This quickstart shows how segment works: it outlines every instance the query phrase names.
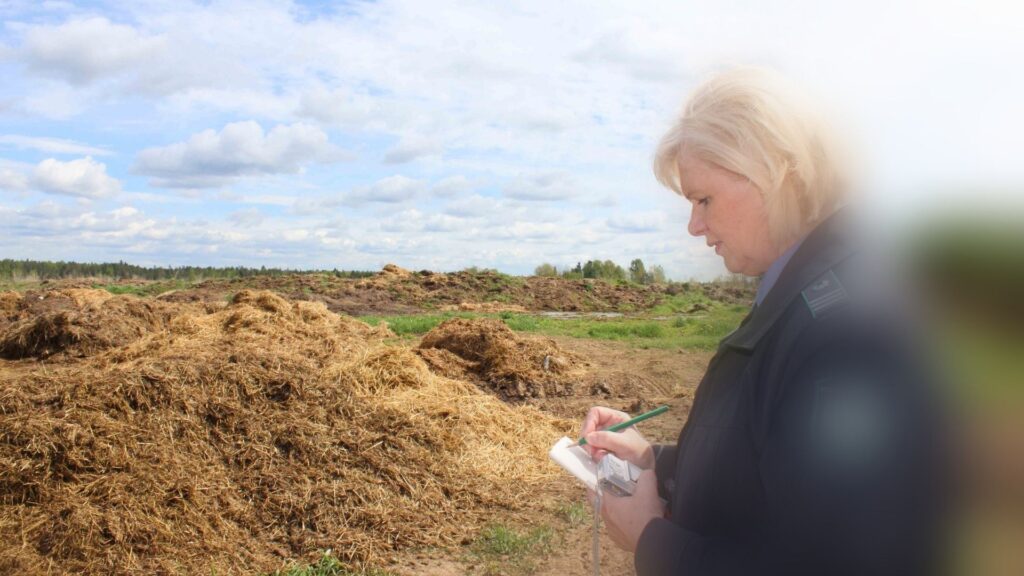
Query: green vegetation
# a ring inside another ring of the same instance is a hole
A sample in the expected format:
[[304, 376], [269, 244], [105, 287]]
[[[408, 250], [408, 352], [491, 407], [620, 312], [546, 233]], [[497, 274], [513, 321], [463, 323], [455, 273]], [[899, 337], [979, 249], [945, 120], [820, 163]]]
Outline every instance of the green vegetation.
[[572, 527], [575, 527], [583, 524], [589, 520], [591, 516], [591, 509], [585, 501], [579, 500], [563, 504], [556, 510], [559, 517]]
[[667, 279], [663, 267], [659, 265], [654, 265], [647, 269], [640, 258], [631, 261], [628, 271], [610, 260], [589, 260], [585, 263], [577, 263], [575, 267], [565, 267], [561, 271], [554, 265], [546, 262], [537, 266], [534, 271], [534, 276], [549, 277], [560, 277], [568, 279], [600, 279], [616, 281], [628, 281], [637, 284], [667, 283]]
[[315, 564], [293, 564], [268, 574], [267, 576], [388, 576], [392, 573], [377, 569], [369, 569], [365, 570], [353, 569], [347, 566], [331, 554], [330, 550], [324, 552], [320, 559]]
[[[387, 316], [367, 316], [359, 318], [373, 326], [385, 321], [398, 336], [416, 336], [424, 334], [445, 320], [455, 317], [471, 318], [484, 317], [501, 318], [512, 330], [546, 335], [621, 341], [640, 348], [677, 348], [710, 350], [715, 348], [720, 340], [737, 326], [747, 312], [747, 308], [741, 305], [729, 306], [707, 302], [708, 309], [697, 315], [658, 319], [646, 316], [627, 316], [609, 318], [588, 316], [561, 318], [530, 314], [506, 312], [498, 314], [484, 314], [468, 312], [456, 312]], [[682, 303], [676, 302], [670, 306], [683, 307]]]
[[204, 267], [192, 266], [170, 267], [145, 267], [129, 264], [122, 261], [115, 263], [89, 263], [2, 259], [0, 263], [0, 281], [16, 282], [27, 281], [37, 281], [49, 279], [93, 277], [110, 279], [185, 280], [191, 282], [212, 278], [240, 278], [256, 276], [278, 276], [290, 274], [327, 273], [337, 277], [356, 278], [371, 276], [375, 272], [365, 271], [343, 271], [339, 270], [321, 271], [297, 270], [262, 267], [258, 268], [236, 267]]
[[358, 319], [373, 326], [379, 325], [382, 321], [386, 322], [391, 330], [398, 336], [413, 336], [425, 334], [445, 320], [456, 317], [469, 318], [487, 316], [468, 312], [445, 312], [436, 313], [409, 315], [381, 316], [363, 316]]
[[498, 574], [528, 574], [535, 571], [537, 559], [551, 553], [553, 546], [554, 530], [548, 526], [542, 526], [523, 532], [501, 525], [491, 525], [484, 529], [481, 535], [470, 547], [469, 555], [471, 560], [482, 564], [482, 573], [487, 575]]
[[144, 284], [145, 285], [119, 284], [102, 284], [96, 283], [92, 284], [92, 288], [105, 290], [114, 294], [128, 294], [142, 297], [158, 295], [171, 290], [184, 289], [190, 286], [190, 282], [183, 280], [170, 280], [160, 282]]

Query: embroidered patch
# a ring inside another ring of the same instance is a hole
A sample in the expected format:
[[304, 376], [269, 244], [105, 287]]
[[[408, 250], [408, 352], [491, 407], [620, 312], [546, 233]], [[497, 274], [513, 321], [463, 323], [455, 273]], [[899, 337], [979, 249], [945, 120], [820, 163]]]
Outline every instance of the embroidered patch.
[[802, 293], [804, 299], [811, 312], [812, 316], [816, 318], [825, 311], [837, 305], [847, 301], [849, 297], [845, 289], [835, 275], [833, 271], [829, 271], [810, 284]]

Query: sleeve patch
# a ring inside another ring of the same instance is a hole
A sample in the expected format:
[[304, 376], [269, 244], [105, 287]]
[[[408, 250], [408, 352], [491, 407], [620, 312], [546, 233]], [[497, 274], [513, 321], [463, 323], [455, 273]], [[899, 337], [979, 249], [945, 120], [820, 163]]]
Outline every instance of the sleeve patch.
[[816, 318], [829, 309], [848, 301], [849, 295], [832, 270], [830, 270], [810, 284], [801, 294], [813, 317]]

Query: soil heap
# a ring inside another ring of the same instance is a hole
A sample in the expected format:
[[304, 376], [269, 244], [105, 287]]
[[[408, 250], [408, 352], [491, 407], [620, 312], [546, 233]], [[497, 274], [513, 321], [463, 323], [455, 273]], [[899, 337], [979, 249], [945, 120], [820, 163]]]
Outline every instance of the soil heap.
[[11, 359], [36, 358], [47, 358], [57, 354], [73, 357], [84, 357], [112, 347], [124, 345], [152, 332], [164, 328], [179, 309], [159, 301], [145, 300], [133, 296], [115, 295], [103, 290], [87, 289], [65, 289], [43, 292], [30, 292], [23, 297], [14, 293], [4, 293], [0, 299], [3, 332], [0, 336], [0, 357]]
[[475, 376], [480, 385], [506, 399], [522, 399], [532, 397], [567, 396], [575, 393], [575, 385], [585, 373], [583, 360], [561, 349], [552, 339], [519, 336], [500, 320], [489, 318], [453, 318], [442, 323], [423, 337], [419, 346], [419, 352], [437, 372], [448, 376], [457, 377]]
[[545, 456], [553, 439], [568, 432], [568, 424], [530, 407], [507, 405], [470, 383], [439, 377], [412, 351], [380, 342], [389, 332], [330, 312], [320, 303], [288, 301], [272, 293], [243, 291], [221, 310], [206, 312], [193, 308], [170, 319], [165, 328], [82, 360], [34, 370], [15, 381], [0, 374], [0, 536], [0, 573], [74, 572], [88, 574], [167, 573], [251, 574], [279, 568], [287, 558], [309, 557], [328, 547], [348, 562], [377, 564], [402, 547], [454, 544], [471, 537], [497, 508], [513, 511], [529, 505], [538, 486], [559, 477]]

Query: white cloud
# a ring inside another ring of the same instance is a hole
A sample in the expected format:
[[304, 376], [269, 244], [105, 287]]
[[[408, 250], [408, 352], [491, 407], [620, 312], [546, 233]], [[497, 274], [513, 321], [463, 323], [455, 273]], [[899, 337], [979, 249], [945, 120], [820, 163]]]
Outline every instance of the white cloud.
[[607, 224], [610, 229], [620, 232], [633, 233], [647, 233], [665, 231], [668, 223], [668, 219], [664, 213], [656, 212], [634, 212], [632, 213], [618, 214], [608, 218]]
[[113, 196], [121, 191], [120, 181], [106, 174], [106, 165], [98, 162], [87, 156], [87, 157], [66, 162], [59, 161], [53, 158], [45, 160], [38, 164], [32, 174], [30, 184], [33, 188], [49, 193], [89, 198], [101, 198]]
[[[358, 2], [334, 11], [285, 3], [173, 2], [105, 4], [48, 12], [29, 2], [5, 6], [2, 0], [0, 118], [21, 133], [0, 149], [72, 159], [110, 149], [112, 173], [126, 157], [157, 186], [221, 187], [216, 195], [196, 189], [171, 194], [132, 179], [132, 200], [153, 215], [114, 218], [107, 201], [85, 203], [95, 221], [135, 231], [148, 219], [171, 233], [162, 243], [151, 230], [114, 238], [60, 216], [50, 255], [116, 258], [123, 250], [155, 262], [334, 265], [341, 260], [370, 270], [392, 259], [411, 267], [460, 268], [470, 263], [528, 272], [540, 261], [571, 262], [593, 258], [660, 263], [675, 277], [712, 276], [722, 268], [699, 240], [686, 239], [684, 215], [673, 212], [675, 198], [657, 187], [648, 168], [654, 143], [699, 77], [726, 62], [771, 64], [839, 100], [852, 118], [868, 120], [864, 140], [884, 162], [878, 193], [893, 217], [940, 203], [928, 193], [934, 183], [974, 190], [976, 183], [997, 182], [1019, 191], [1024, 167], [1015, 157], [1024, 137], [1024, 83], [1002, 63], [1024, 59], [1021, 7], [986, 2], [970, 5], [939, 0], [924, 14], [911, 5], [873, 0], [850, 4], [799, 1], [781, 8], [721, 3], [696, 6], [668, 1], [473, 3], [444, 0]], [[0, 162], [0, 186], [7, 186], [3, 220], [25, 199], [36, 200], [35, 157], [27, 166]], [[321, 167], [329, 142], [358, 152], [362, 162], [343, 171]], [[10, 251], [42, 256], [42, 247], [11, 230]], [[289, 133], [276, 148], [269, 133], [299, 125], [313, 130]], [[211, 203], [207, 222], [192, 221], [201, 201]], [[303, 239], [287, 240], [284, 230], [309, 230]], [[53, 135], [76, 140], [44, 142], [29, 135]], [[251, 118], [235, 135], [230, 123]], [[899, 188], [922, 190], [900, 200]], [[984, 198], [998, 211], [1007, 201]], [[395, 213], [406, 211], [407, 222], [394, 223]]]
[[387, 151], [384, 156], [384, 162], [388, 164], [398, 164], [410, 162], [425, 157], [441, 155], [442, 147], [437, 142], [427, 138], [411, 136], [407, 136], [402, 138], [395, 146]]
[[425, 187], [422, 181], [401, 175], [393, 175], [379, 180], [368, 186], [362, 186], [354, 189], [344, 197], [344, 202], [351, 205], [357, 205], [371, 202], [393, 204], [411, 200], [423, 191]]
[[19, 192], [26, 190], [29, 185], [29, 178], [23, 174], [7, 168], [0, 168], [0, 190]]
[[467, 197], [455, 200], [449, 203], [443, 211], [447, 214], [462, 217], [477, 217], [502, 212], [505, 207], [503, 201], [499, 199], [487, 196], [477, 195]]
[[30, 70], [40, 74], [60, 78], [74, 84], [86, 84], [103, 77], [118, 74], [131, 68], [144, 65], [165, 49], [164, 39], [157, 37], [144, 36], [132, 27], [113, 23], [101, 16], [78, 20], [72, 20], [57, 26], [43, 26], [31, 28], [26, 32], [23, 47], [25, 60]]
[[250, 208], [233, 212], [229, 215], [228, 220], [237, 226], [242, 227], [256, 227], [263, 223], [264, 219], [263, 213], [258, 208]]
[[446, 177], [435, 183], [431, 189], [431, 194], [438, 197], [450, 197], [457, 196], [469, 191], [472, 187], [472, 183], [465, 176], [459, 175], [455, 175]]
[[0, 146], [11, 147], [24, 150], [29, 149], [55, 154], [87, 155], [100, 156], [112, 154], [110, 150], [60, 138], [38, 137], [19, 135], [0, 135]]
[[572, 179], [568, 173], [551, 171], [518, 176], [503, 189], [503, 194], [509, 198], [526, 201], [544, 201], [548, 202], [566, 200], [575, 195]]
[[321, 129], [307, 124], [277, 125], [267, 133], [255, 120], [228, 124], [219, 132], [208, 130], [195, 134], [187, 141], [163, 147], [145, 149], [138, 154], [135, 167], [137, 172], [151, 177], [152, 184], [161, 187], [184, 187], [203, 188], [220, 186], [242, 177], [275, 174], [296, 174], [305, 166], [316, 162], [325, 163], [338, 161], [347, 157], [341, 150], [329, 143], [328, 137]]

